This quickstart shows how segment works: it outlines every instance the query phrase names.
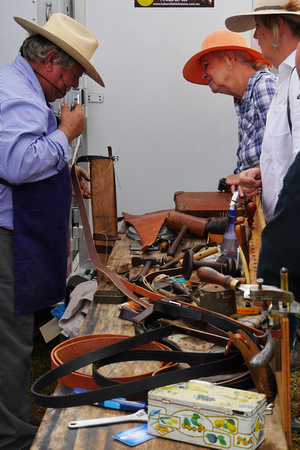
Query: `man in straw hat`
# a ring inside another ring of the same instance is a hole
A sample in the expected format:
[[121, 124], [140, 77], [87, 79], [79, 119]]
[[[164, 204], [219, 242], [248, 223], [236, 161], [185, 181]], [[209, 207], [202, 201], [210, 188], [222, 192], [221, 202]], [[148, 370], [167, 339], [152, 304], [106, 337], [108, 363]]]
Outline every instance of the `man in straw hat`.
[[[260, 168], [246, 171], [241, 175], [243, 185], [248, 196], [252, 196], [258, 193], [258, 188], [262, 185], [262, 203], [267, 224], [262, 234], [262, 245], [260, 253], [257, 274], [268, 284], [280, 286], [279, 270], [284, 266], [289, 269], [289, 285], [297, 300], [300, 301], [299, 266], [298, 262], [300, 245], [298, 228], [293, 234], [294, 224], [298, 227], [295, 212], [299, 211], [298, 193], [299, 189], [297, 181], [298, 174], [300, 142], [300, 117], [299, 78], [295, 69], [296, 50], [300, 40], [300, 0], [256, 0], [254, 12], [230, 17], [226, 19], [226, 26], [233, 31], [245, 31], [255, 28], [254, 36], [258, 41], [264, 56], [268, 58], [279, 71], [278, 88], [269, 110], [263, 143]], [[299, 323], [299, 318], [292, 314], [289, 318], [290, 328], [290, 347], [294, 342]], [[300, 369], [300, 360], [298, 351], [298, 361], [291, 357], [291, 370]]]
[[[0, 285], [1, 294], [0, 325], [1, 366], [0, 373], [0, 448], [15, 450], [29, 448], [38, 428], [30, 423], [31, 415], [29, 398], [30, 362], [32, 348], [34, 311], [55, 304], [65, 298], [70, 206], [72, 189], [68, 161], [69, 143], [84, 131], [84, 118], [82, 107], [78, 104], [72, 112], [63, 104], [59, 124], [49, 103], [64, 97], [72, 87], [77, 88], [83, 72], [104, 87], [103, 81], [90, 60], [98, 45], [95, 36], [79, 23], [64, 14], [53, 14], [43, 28], [18, 16], [13, 19], [30, 34], [24, 41], [14, 62], [2, 67], [0, 72], [1, 84], [0, 201]], [[81, 187], [86, 197], [91, 195], [84, 181], [90, 179], [86, 171], [79, 169]]]
[[201, 51], [192, 56], [185, 65], [183, 71], [184, 78], [193, 83], [209, 86], [214, 93], [223, 93], [234, 97], [234, 104], [238, 120], [238, 138], [237, 165], [233, 174], [226, 177], [226, 183], [231, 186], [232, 194], [239, 186], [239, 173], [244, 170], [259, 164], [262, 143], [267, 113], [275, 91], [277, 75], [271, 73], [269, 68], [271, 64], [257, 51], [250, 47], [244, 35], [226, 30], [213, 31], [202, 42]]

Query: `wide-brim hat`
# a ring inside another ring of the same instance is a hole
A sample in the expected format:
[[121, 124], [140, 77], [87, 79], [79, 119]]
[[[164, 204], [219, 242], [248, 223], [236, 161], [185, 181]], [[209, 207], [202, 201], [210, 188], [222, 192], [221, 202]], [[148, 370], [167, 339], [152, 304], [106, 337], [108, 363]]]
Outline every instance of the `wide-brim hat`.
[[91, 58], [99, 44], [95, 36], [81, 24], [65, 14], [57, 13], [53, 13], [44, 26], [42, 27], [26, 19], [17, 16], [13, 19], [30, 34], [34, 35], [38, 34], [44, 37], [62, 49], [78, 63], [83, 67], [86, 74], [103, 87], [105, 86], [103, 80], [94, 67], [90, 62]]
[[271, 63], [264, 58], [260, 52], [255, 50], [250, 47], [246, 38], [244, 35], [224, 29], [225, 30], [218, 30], [209, 34], [202, 42], [201, 51], [197, 53], [188, 60], [183, 69], [183, 75], [185, 79], [193, 83], [205, 85], [208, 84], [206, 80], [202, 78], [203, 69], [200, 58], [209, 53], [220, 50], [242, 50], [247, 52], [256, 61], [261, 61], [271, 67]]
[[256, 0], [254, 10], [252, 13], [249, 13], [232, 16], [226, 19], [225, 23], [227, 28], [232, 31], [238, 32], [242, 32], [250, 30], [255, 28], [256, 24], [255, 20], [255, 16], [264, 15], [277, 15], [283, 16], [293, 21], [300, 23], [300, 2], [290, 2], [287, 0]]

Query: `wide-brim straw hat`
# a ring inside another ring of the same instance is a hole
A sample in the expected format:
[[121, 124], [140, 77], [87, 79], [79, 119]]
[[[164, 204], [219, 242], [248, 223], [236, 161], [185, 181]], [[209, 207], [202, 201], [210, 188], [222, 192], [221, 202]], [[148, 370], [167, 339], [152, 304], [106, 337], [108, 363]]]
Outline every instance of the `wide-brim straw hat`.
[[42, 27], [26, 19], [17, 16], [13, 19], [30, 34], [34, 35], [38, 34], [44, 37], [62, 49], [78, 63], [83, 67], [86, 74], [99, 84], [104, 87], [104, 83], [101, 77], [94, 67], [90, 62], [90, 60], [99, 44], [95, 36], [81, 24], [65, 14], [57, 13], [53, 13], [44, 26]]
[[202, 78], [203, 69], [200, 58], [209, 53], [220, 50], [241, 50], [245, 51], [256, 61], [261, 61], [271, 67], [271, 63], [264, 58], [260, 52], [255, 50], [250, 47], [246, 38], [244, 35], [224, 29], [215, 31], [209, 34], [202, 42], [201, 51], [190, 58], [185, 65], [183, 69], [183, 75], [185, 79], [193, 83], [207, 85], [207, 81]]
[[254, 10], [254, 12], [232, 16], [226, 19], [225, 23], [227, 28], [232, 31], [238, 32], [242, 32], [250, 30], [255, 28], [256, 24], [255, 20], [255, 16], [266, 15], [273, 15], [282, 16], [293, 21], [300, 23], [300, 1], [288, 0], [256, 0]]

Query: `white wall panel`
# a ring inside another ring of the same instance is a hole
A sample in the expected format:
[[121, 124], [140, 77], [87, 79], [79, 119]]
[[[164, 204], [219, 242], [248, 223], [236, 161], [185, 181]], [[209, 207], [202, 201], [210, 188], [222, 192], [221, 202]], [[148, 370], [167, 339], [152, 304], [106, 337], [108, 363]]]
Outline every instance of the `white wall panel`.
[[0, 66], [12, 62], [18, 53], [21, 44], [27, 35], [26, 31], [15, 22], [13, 18], [15, 16], [20, 16], [33, 21], [37, 21], [37, 13], [36, 0], [0, 0]]
[[[104, 92], [104, 104], [89, 104], [87, 130], [89, 154], [106, 154], [107, 145], [111, 145], [114, 153], [119, 155], [120, 160], [115, 167], [120, 185], [117, 192], [119, 213], [124, 211], [136, 214], [174, 207], [173, 195], [176, 190], [193, 191], [216, 190], [219, 178], [231, 173], [235, 167], [237, 140], [237, 123], [232, 97], [212, 93], [209, 87], [189, 83], [181, 76], [184, 63], [195, 53], [200, 51], [201, 43], [208, 33], [225, 27], [224, 22], [227, 16], [252, 10], [252, 0], [215, 0], [215, 8], [134, 8], [134, 0], [86, 0], [86, 26], [97, 35], [100, 46], [91, 60], [99, 71], [106, 85], [105, 90], [92, 81], [88, 81], [88, 92]], [[248, 32], [247, 37], [250, 43], [251, 36]]]

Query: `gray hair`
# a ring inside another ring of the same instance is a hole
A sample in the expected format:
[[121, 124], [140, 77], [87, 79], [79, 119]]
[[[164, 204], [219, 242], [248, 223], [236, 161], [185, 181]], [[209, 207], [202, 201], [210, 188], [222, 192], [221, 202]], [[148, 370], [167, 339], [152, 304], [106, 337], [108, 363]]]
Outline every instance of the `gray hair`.
[[39, 61], [44, 62], [49, 51], [53, 50], [58, 56], [53, 60], [56, 64], [61, 65], [62, 69], [66, 71], [70, 69], [76, 62], [75, 60], [59, 47], [47, 39], [40, 35], [31, 35], [26, 38], [21, 46], [19, 51], [22, 56], [30, 61], [35, 63]]
[[255, 59], [250, 53], [245, 50], [238, 50], [234, 49], [232, 50], [220, 50], [220, 57], [225, 57], [227, 51], [232, 51], [232, 52], [235, 56], [236, 60], [243, 64], [252, 67], [255, 71], [262, 70], [260, 69], [271, 67], [267, 63], [261, 60]]

